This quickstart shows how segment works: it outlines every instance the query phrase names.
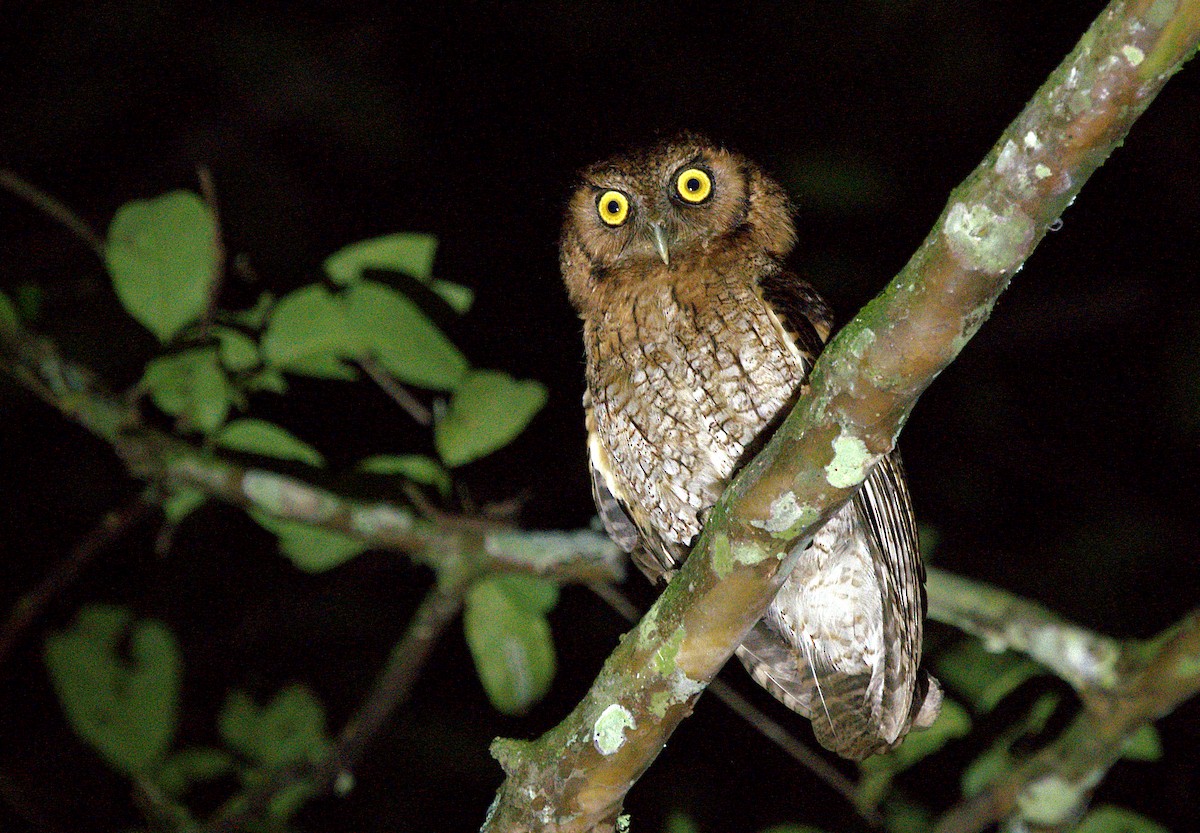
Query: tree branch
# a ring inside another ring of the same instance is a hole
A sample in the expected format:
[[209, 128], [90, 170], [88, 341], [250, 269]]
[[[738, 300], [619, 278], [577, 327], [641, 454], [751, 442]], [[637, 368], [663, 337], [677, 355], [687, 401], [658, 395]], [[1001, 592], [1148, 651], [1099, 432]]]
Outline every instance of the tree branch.
[[1122, 647], [1119, 641], [1075, 625], [1040, 605], [988, 584], [974, 581], [930, 567], [927, 571], [928, 618], [956, 627], [981, 639], [989, 651], [998, 652], [1007, 649], [1023, 652], [1052, 671], [1086, 697], [1096, 690], [1111, 691], [1117, 684]]
[[560, 725], [533, 742], [497, 741], [492, 749], [508, 775], [485, 819], [484, 831], [614, 831], [624, 796], [769, 604], [793, 564], [790, 554], [850, 498], [875, 463], [891, 449], [917, 398], [986, 320], [996, 299], [1053, 222], [1075, 198], [1085, 181], [1116, 146], [1200, 38], [1200, 0], [1113, 2], [1012, 124], [980, 166], [954, 192], [931, 233], [900, 275], [843, 329], [814, 367], [810, 389], [765, 448], [726, 491], [683, 569], [635, 629], [619, 644], [585, 698]]
[[1042, 828], [1071, 824], [1078, 818], [1097, 785], [1121, 755], [1126, 742], [1136, 731], [1174, 709], [1178, 704], [1200, 692], [1200, 608], [1153, 640], [1126, 646], [1118, 663], [1119, 671], [1107, 696], [1093, 697], [1058, 739], [1022, 764], [1001, 776], [986, 792], [953, 808], [940, 819], [934, 833], [975, 833], [1013, 815]]
[[289, 767], [278, 772], [256, 791], [232, 799], [198, 833], [230, 833], [262, 815], [266, 811], [274, 797], [297, 783], [306, 782], [315, 795], [323, 793], [336, 786], [357, 765], [367, 745], [397, 707], [407, 700], [416, 681], [436, 642], [461, 609], [466, 585], [436, 586], [428, 592], [413, 615], [400, 642], [393, 648], [387, 663], [368, 696], [340, 733], [334, 746], [321, 761], [310, 767]]
[[527, 531], [487, 517], [444, 514], [431, 521], [405, 506], [384, 501], [364, 501], [321, 487], [303, 478], [258, 466], [245, 465], [145, 425], [130, 403], [109, 391], [86, 366], [65, 360], [49, 342], [19, 331], [0, 332], [0, 366], [53, 407], [111, 445], [133, 476], [167, 489], [193, 488], [225, 503], [347, 535], [377, 549], [403, 552], [438, 571], [465, 571], [477, 576], [489, 572], [523, 572], [563, 583], [590, 583], [619, 580], [624, 576], [624, 554], [604, 536], [589, 530], [563, 531]]

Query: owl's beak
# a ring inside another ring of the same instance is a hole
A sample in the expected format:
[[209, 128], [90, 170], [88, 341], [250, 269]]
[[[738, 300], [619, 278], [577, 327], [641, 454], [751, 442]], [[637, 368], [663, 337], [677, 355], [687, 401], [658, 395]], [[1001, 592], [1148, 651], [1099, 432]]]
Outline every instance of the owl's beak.
[[651, 224], [653, 230], [654, 242], [654, 247], [665, 265], [669, 265], [668, 233], [663, 223], [656, 222]]

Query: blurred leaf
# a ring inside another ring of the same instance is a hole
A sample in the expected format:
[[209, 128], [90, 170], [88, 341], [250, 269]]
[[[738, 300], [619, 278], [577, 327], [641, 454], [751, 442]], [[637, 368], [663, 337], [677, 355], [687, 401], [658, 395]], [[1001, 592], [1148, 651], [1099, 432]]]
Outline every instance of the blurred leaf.
[[259, 419], [243, 418], [229, 423], [215, 437], [216, 444], [229, 449], [281, 459], [298, 461], [316, 467], [323, 467], [325, 462], [320, 453], [279, 426]]
[[324, 264], [325, 272], [334, 283], [346, 286], [352, 285], [362, 279], [363, 270], [371, 268], [392, 270], [406, 273], [427, 284], [431, 279], [433, 262], [437, 246], [437, 237], [418, 233], [396, 233], [350, 244], [327, 258]]
[[1042, 731], [1062, 700], [1056, 693], [1046, 693], [1039, 697], [1031, 706], [1022, 719], [1004, 731], [994, 743], [968, 766], [961, 777], [961, 788], [964, 796], [971, 797], [979, 794], [1012, 765], [1011, 747], [1019, 739], [1029, 734], [1036, 734]]
[[0, 293], [0, 332], [7, 333], [15, 332], [19, 326], [19, 318], [15, 307], [10, 299], [4, 293]]
[[947, 697], [943, 702], [940, 714], [932, 726], [927, 729], [910, 732], [895, 750], [868, 758], [860, 763], [862, 774], [857, 788], [856, 803], [863, 808], [877, 807], [887, 795], [894, 777], [930, 755], [934, 754], [952, 740], [969, 734], [971, 726], [970, 716], [962, 706]]
[[1111, 805], [1102, 805], [1091, 810], [1074, 830], [1074, 833], [1171, 833], [1167, 828], [1148, 818], [1131, 810]]
[[107, 265], [118, 297], [128, 313], [165, 342], [205, 312], [216, 272], [215, 223], [208, 206], [193, 192], [174, 191], [154, 199], [128, 202], [118, 210], [109, 228], [105, 252]]
[[182, 487], [172, 491], [163, 501], [162, 508], [167, 522], [172, 525], [177, 525], [193, 511], [206, 502], [207, 496], [203, 491], [189, 487]]
[[267, 319], [276, 300], [274, 294], [270, 292], [262, 292], [252, 307], [227, 314], [232, 321], [244, 327], [257, 331], [262, 329], [266, 323]]
[[271, 313], [262, 342], [263, 358], [267, 363], [289, 371], [322, 377], [347, 372], [351, 379], [356, 378], [354, 371], [343, 366], [342, 361], [363, 355], [366, 347], [347, 317], [344, 303], [320, 285], [309, 285], [291, 292], [278, 302]]
[[229, 694], [218, 719], [218, 731], [228, 746], [265, 767], [276, 769], [293, 763], [318, 762], [329, 750], [330, 742], [326, 734], [324, 710], [320, 701], [306, 686], [295, 684], [282, 688], [266, 706], [260, 707], [244, 692], [234, 691]]
[[355, 367], [347, 364], [337, 356], [330, 354], [328, 355], [313, 355], [291, 361], [286, 369], [293, 373], [317, 378], [340, 381], [353, 381], [359, 378], [359, 374]]
[[373, 350], [381, 364], [400, 381], [432, 390], [454, 390], [469, 366], [467, 361], [458, 349], [413, 301], [394, 289], [372, 281], [354, 283], [345, 293], [350, 318], [361, 337]]
[[281, 551], [298, 569], [310, 573], [317, 573], [332, 569], [356, 557], [368, 548], [364, 543], [347, 535], [310, 526], [300, 522], [275, 518], [252, 509], [249, 514], [258, 523], [277, 537]]
[[430, 282], [430, 289], [441, 297], [458, 314], [465, 314], [472, 306], [474, 299], [474, 292], [470, 288], [448, 281], [438, 279]]
[[173, 635], [165, 625], [148, 619], [135, 623], [132, 614], [127, 608], [90, 604], [80, 610], [72, 627], [46, 637], [44, 657], [54, 688], [74, 732], [95, 748], [113, 768], [129, 776], [144, 776], [163, 761], [176, 730], [181, 661]]
[[1006, 696], [1023, 683], [1041, 673], [1040, 666], [1023, 656], [1012, 652], [996, 654], [987, 651], [978, 639], [967, 638], [941, 653], [935, 660], [941, 682], [969, 700], [979, 713], [988, 713]]
[[22, 321], [34, 321], [40, 313], [44, 297], [44, 293], [41, 286], [35, 283], [23, 283], [16, 288], [15, 304]]
[[503, 589], [513, 603], [532, 613], [546, 613], [553, 609], [557, 602], [559, 594], [558, 586], [551, 581], [533, 576], [514, 574], [502, 574], [494, 577], [494, 581]]
[[155, 775], [154, 781], [157, 786], [170, 796], [178, 798], [194, 785], [217, 779], [234, 771], [235, 765], [233, 757], [225, 750], [208, 747], [193, 747], [181, 751], [169, 757]]
[[547, 693], [555, 672], [555, 655], [549, 627], [545, 617], [525, 606], [528, 597], [515, 596], [496, 579], [485, 579], [472, 587], [467, 596], [463, 619], [466, 638], [481, 681], [493, 705], [506, 714], [522, 714]]
[[[287, 392], [287, 381], [281, 372], [277, 368], [266, 367], [248, 378], [242, 383], [248, 391], [264, 391], [280, 394]], [[355, 377], [352, 370], [351, 378]]]
[[203, 347], [158, 357], [149, 363], [139, 384], [140, 389], [148, 391], [155, 404], [163, 411], [179, 418], [188, 426], [208, 434], [220, 427], [225, 420], [232, 403], [234, 391], [218, 360], [217, 348]]
[[672, 810], [668, 816], [665, 829], [667, 833], [699, 833], [697, 825], [690, 816], [683, 812], [678, 810]]
[[259, 362], [258, 346], [254, 341], [239, 331], [225, 327], [215, 327], [215, 333], [219, 341], [219, 354], [222, 365], [231, 372], [246, 371], [256, 366]]
[[901, 797], [892, 797], [883, 809], [886, 829], [891, 833], [927, 833], [934, 827], [932, 814], [924, 807]]
[[453, 395], [447, 414], [435, 425], [435, 445], [444, 462], [451, 467], [459, 466], [489, 454], [508, 444], [520, 434], [546, 402], [547, 394], [545, 387], [536, 381], [527, 380], [519, 381], [501, 372], [476, 370], [470, 373]]
[[449, 473], [435, 460], [427, 456], [416, 454], [408, 455], [379, 455], [364, 459], [356, 466], [359, 470], [373, 474], [401, 476], [416, 483], [436, 487], [444, 497], [451, 493], [452, 482]]
[[1162, 758], [1163, 752], [1161, 740], [1157, 731], [1153, 725], [1147, 724], [1141, 727], [1131, 736], [1125, 742], [1122, 749], [1122, 757], [1129, 760], [1142, 761], [1156, 761]]

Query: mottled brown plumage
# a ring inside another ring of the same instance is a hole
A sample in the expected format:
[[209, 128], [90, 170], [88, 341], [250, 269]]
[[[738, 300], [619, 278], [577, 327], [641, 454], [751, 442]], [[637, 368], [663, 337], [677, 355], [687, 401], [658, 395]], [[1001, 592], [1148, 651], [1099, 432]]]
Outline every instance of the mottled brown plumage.
[[[831, 313], [813, 289], [782, 266], [796, 239], [784, 190], [744, 157], [688, 135], [672, 141], [591, 167], [570, 202], [561, 243], [561, 265], [568, 292], [583, 321], [587, 369], [586, 413], [594, 492], [599, 513], [609, 533], [653, 581], [670, 577], [681, 562], [727, 483], [802, 391], [805, 379], [830, 332]], [[897, 457], [888, 457], [875, 468], [857, 497], [814, 536], [766, 614], [737, 652], [757, 681], [790, 707], [811, 718], [819, 741], [846, 757], [860, 758], [895, 746], [913, 724], [928, 725], [936, 714], [941, 691], [919, 667], [924, 597], [923, 578], [909, 498]]]

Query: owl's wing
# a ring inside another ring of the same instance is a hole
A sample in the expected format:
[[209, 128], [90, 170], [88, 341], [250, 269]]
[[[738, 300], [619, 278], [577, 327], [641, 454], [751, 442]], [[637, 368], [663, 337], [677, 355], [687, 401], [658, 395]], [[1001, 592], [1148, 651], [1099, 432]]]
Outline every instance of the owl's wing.
[[920, 556], [911, 499], [898, 452], [892, 452], [877, 464], [853, 499], [853, 504], [867, 530], [877, 581], [882, 593], [883, 678], [879, 696], [880, 736], [893, 743], [903, 738], [923, 704], [919, 694], [929, 686], [927, 679], [919, 683], [918, 677], [928, 677], [927, 672], [919, 670], [922, 648], [923, 623], [926, 611], [925, 572]]
[[[613, 464], [597, 438], [590, 394], [585, 392], [583, 401], [588, 435], [589, 463], [593, 496], [598, 515], [609, 537], [624, 551], [631, 554], [632, 561], [653, 583], [668, 580], [678, 566], [678, 559], [665, 542], [655, 536], [643, 536], [633, 516], [630, 502], [622, 492], [616, 479], [612, 474]], [[649, 523], [643, 523], [642, 528], [650, 529]]]

